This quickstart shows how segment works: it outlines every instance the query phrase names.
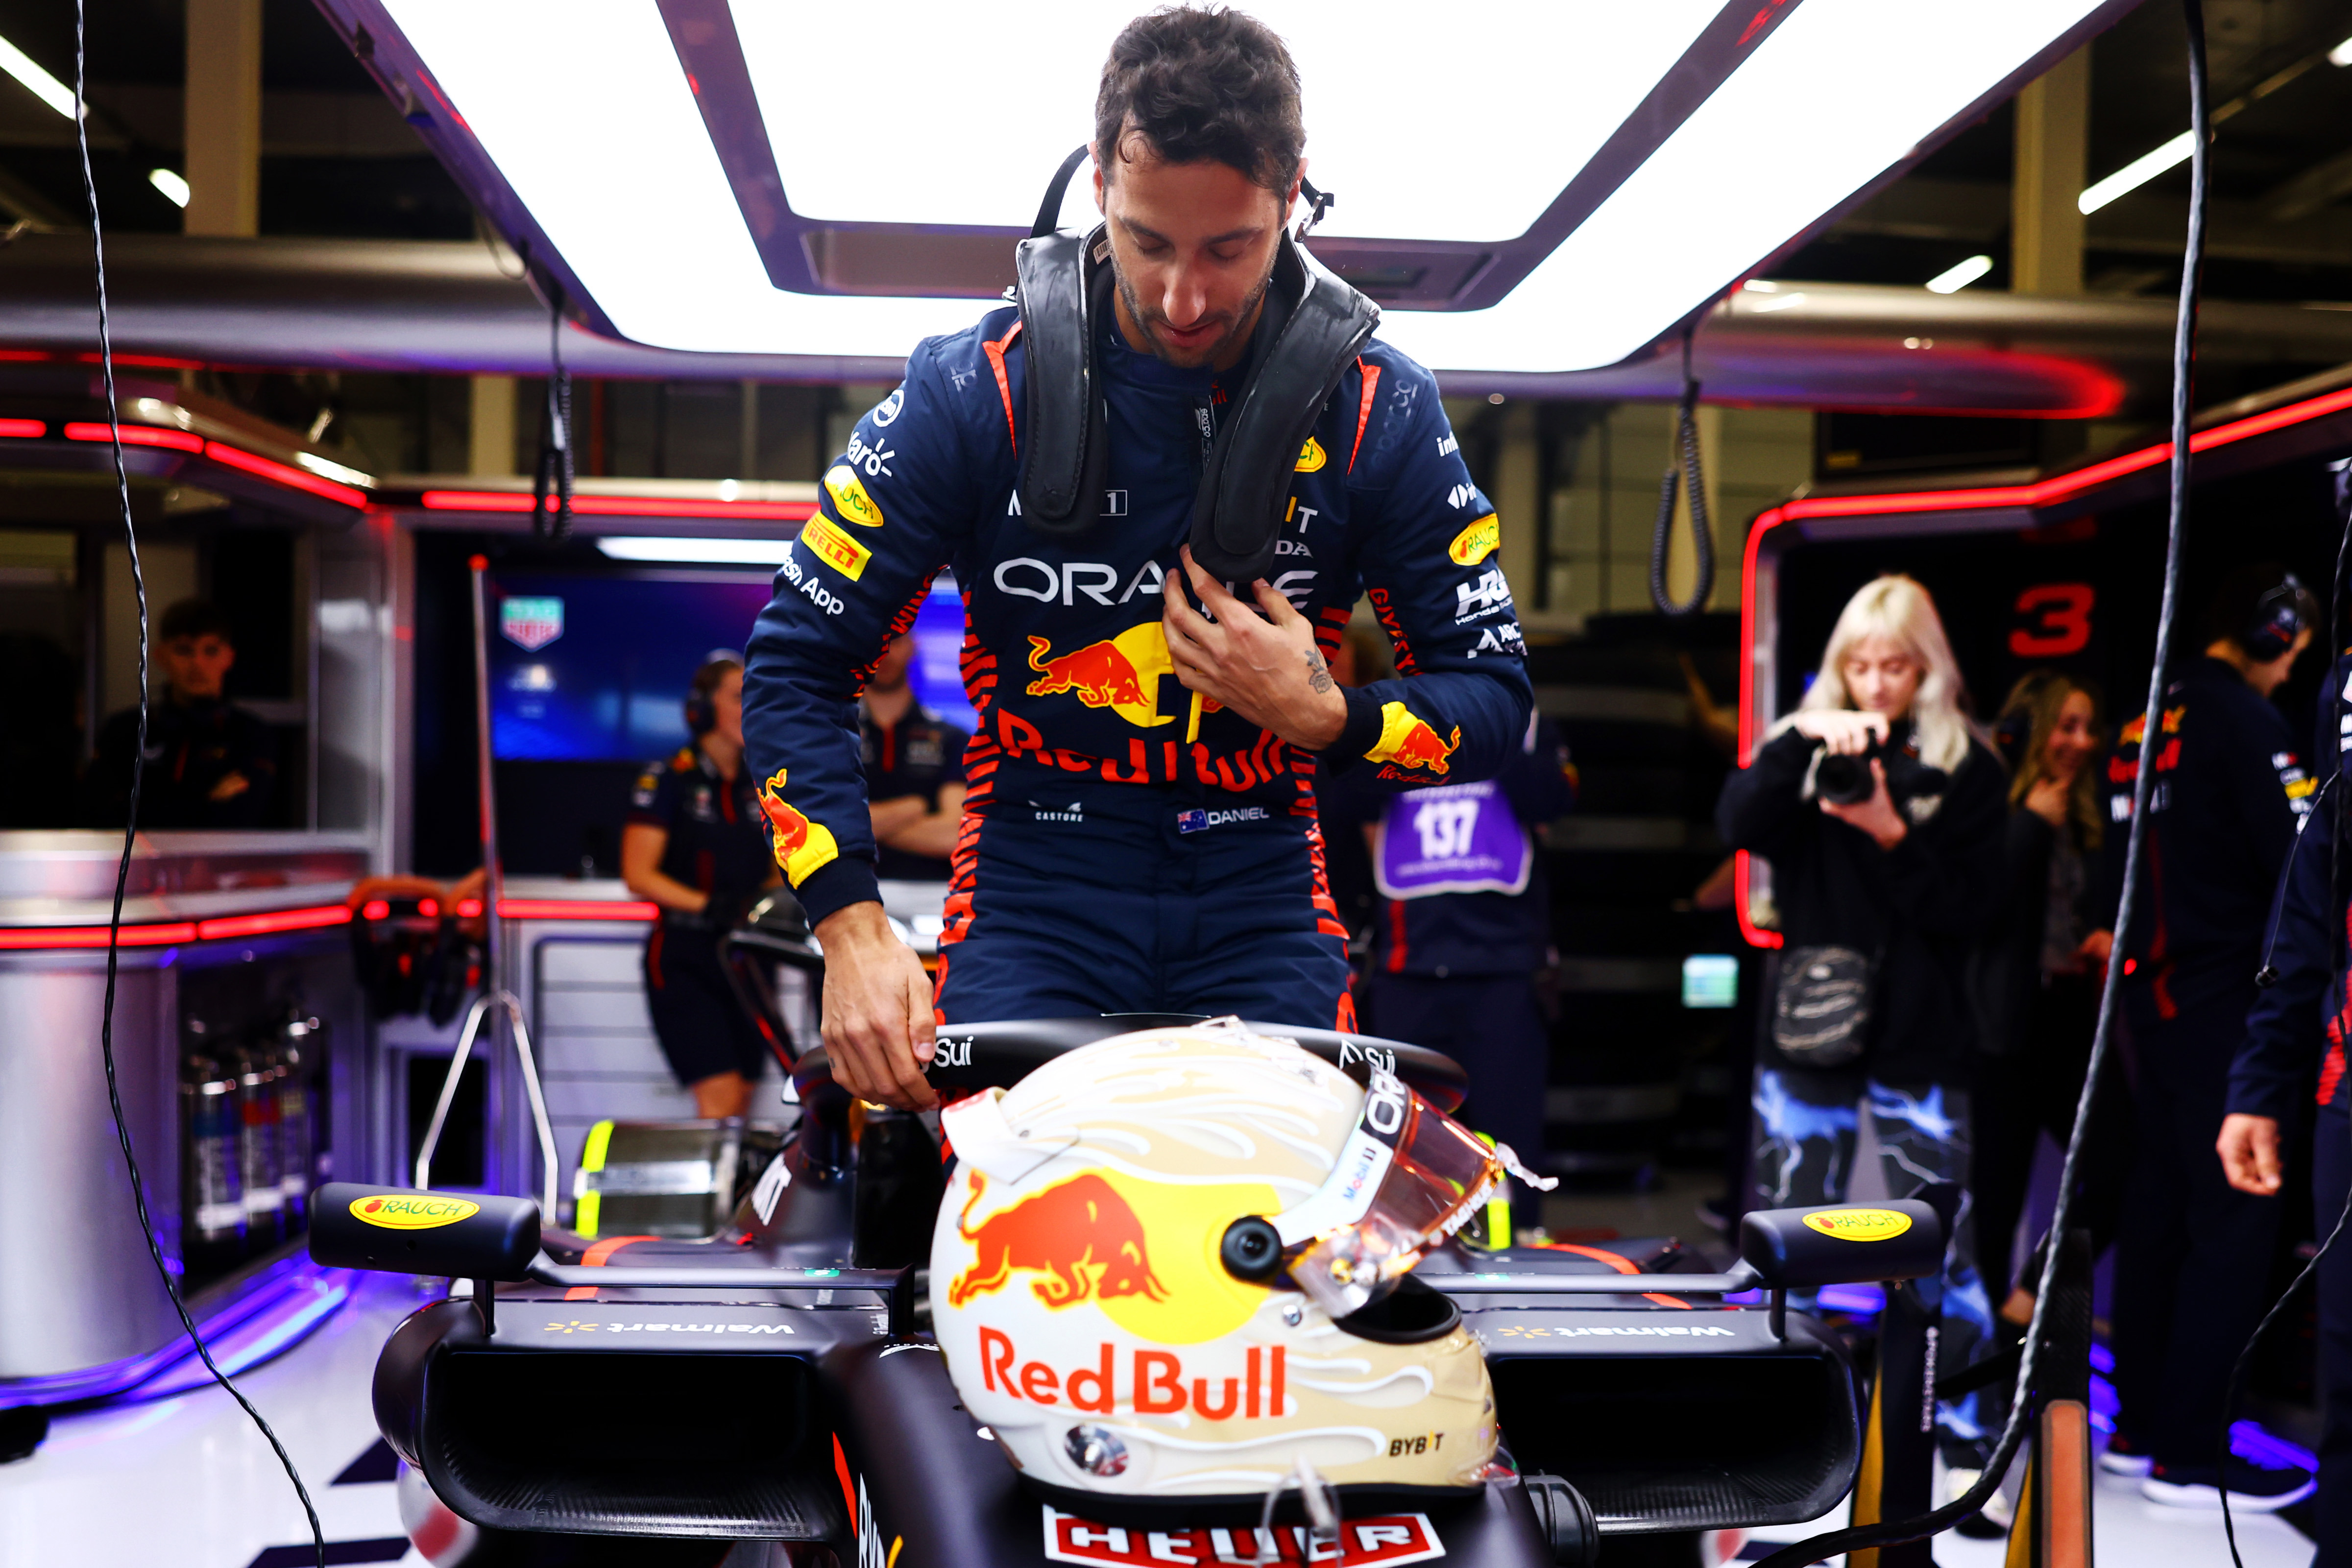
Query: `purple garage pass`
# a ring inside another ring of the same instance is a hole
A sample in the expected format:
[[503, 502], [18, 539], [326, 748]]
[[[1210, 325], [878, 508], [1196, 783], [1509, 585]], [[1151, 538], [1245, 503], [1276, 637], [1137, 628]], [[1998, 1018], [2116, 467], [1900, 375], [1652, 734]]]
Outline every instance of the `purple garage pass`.
[[1533, 841], [1494, 781], [1418, 789], [1392, 799], [1381, 822], [1373, 858], [1375, 881], [1381, 894], [1391, 899], [1410, 899], [1441, 894], [1479, 892], [1522, 893], [1528, 883], [1533, 860]]

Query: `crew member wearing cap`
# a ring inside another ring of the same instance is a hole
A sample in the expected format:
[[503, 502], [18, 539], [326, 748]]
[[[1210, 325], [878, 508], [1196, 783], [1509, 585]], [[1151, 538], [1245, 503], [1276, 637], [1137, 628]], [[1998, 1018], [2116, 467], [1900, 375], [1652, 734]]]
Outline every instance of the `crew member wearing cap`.
[[761, 827], [758, 798], [743, 765], [742, 664], [732, 653], [713, 653], [696, 672], [684, 706], [691, 742], [664, 763], [650, 763], [637, 780], [621, 843], [623, 878], [632, 893], [660, 906], [662, 914], [646, 944], [644, 965], [649, 1010], [659, 1043], [677, 1077], [693, 1094], [699, 1117], [742, 1116], [749, 1109], [753, 1085], [762, 1073], [769, 1048], [730, 983], [720, 948], [726, 935], [762, 889], [779, 881]]

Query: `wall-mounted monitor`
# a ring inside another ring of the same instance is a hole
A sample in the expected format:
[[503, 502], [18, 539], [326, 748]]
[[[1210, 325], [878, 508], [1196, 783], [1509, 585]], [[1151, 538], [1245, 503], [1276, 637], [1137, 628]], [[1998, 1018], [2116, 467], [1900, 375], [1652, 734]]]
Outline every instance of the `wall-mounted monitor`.
[[[490, 579], [490, 678], [494, 753], [509, 761], [639, 761], [667, 754], [688, 741], [681, 703], [695, 669], [716, 650], [740, 650], [772, 591], [766, 574], [652, 570], [623, 573], [500, 572]], [[975, 719], [958, 676], [963, 609], [952, 579], [942, 573], [919, 613], [913, 631], [919, 651], [908, 674], [919, 701], [969, 731]]]

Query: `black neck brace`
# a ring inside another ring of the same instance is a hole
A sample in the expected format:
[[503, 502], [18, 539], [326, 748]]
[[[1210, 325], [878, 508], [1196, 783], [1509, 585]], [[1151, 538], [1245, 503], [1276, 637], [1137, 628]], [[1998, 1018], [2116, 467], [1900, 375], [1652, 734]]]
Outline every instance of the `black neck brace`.
[[[1196, 563], [1221, 580], [1243, 584], [1267, 575], [1298, 456], [1332, 392], [1378, 324], [1379, 307], [1318, 263], [1284, 232], [1243, 388], [1209, 452], [1192, 513], [1190, 541]], [[1109, 467], [1098, 343], [1114, 286], [1107, 232], [1101, 225], [1083, 237], [1062, 231], [1034, 236], [1016, 247], [1017, 291], [1027, 363], [1025, 413], [1017, 491], [1029, 527], [1050, 537], [1073, 538], [1095, 527]]]

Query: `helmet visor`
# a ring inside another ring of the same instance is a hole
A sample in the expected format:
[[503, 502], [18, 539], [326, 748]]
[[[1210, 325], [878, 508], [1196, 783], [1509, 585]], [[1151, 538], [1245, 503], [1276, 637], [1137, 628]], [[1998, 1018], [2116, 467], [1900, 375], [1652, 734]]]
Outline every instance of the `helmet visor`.
[[1518, 1166], [1508, 1147], [1489, 1145], [1384, 1070], [1370, 1071], [1360, 1124], [1345, 1144], [1331, 1176], [1316, 1194], [1272, 1218], [1286, 1249], [1291, 1280], [1335, 1317], [1353, 1313], [1390, 1291], [1427, 1250], [1473, 1217], [1499, 1182]]

